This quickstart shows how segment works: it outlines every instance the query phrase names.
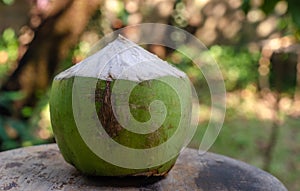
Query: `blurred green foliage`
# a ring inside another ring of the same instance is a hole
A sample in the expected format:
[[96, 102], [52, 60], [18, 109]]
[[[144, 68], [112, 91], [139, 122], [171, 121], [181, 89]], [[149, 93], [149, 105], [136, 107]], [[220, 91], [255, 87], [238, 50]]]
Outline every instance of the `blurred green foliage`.
[[[35, 127], [40, 120], [40, 113], [43, 109], [48, 103], [48, 99], [46, 95], [41, 98], [40, 104], [36, 108], [26, 107], [22, 108], [22, 113], [24, 117], [29, 118], [34, 117], [28, 122], [27, 122], [12, 118], [9, 118], [5, 116], [0, 116], [0, 151], [5, 150], [46, 142], [34, 135]], [[18, 57], [18, 39], [16, 34], [14, 30], [10, 28], [6, 28], [0, 35], [0, 86], [5, 80], [14, 68], [16, 65], [16, 61]], [[13, 92], [0, 91], [0, 106], [8, 111], [12, 111], [13, 107], [12, 102], [17, 101], [23, 98], [23, 94], [17, 91]], [[38, 111], [38, 113], [35, 112]]]
[[[257, 84], [259, 75], [257, 71], [258, 69], [258, 61], [260, 57], [260, 52], [251, 52], [245, 47], [241, 47], [237, 48], [232, 46], [220, 45], [212, 45], [208, 50], [201, 53], [203, 56], [207, 56], [214, 59], [218, 65], [223, 75], [227, 92], [246, 88], [250, 84]], [[205, 80], [203, 75], [201, 71], [190, 59], [180, 53], [176, 51], [166, 58], [170, 63], [171, 63], [188, 74], [189, 78], [194, 82], [192, 83], [197, 83], [196, 87], [200, 87], [205, 86]], [[176, 61], [174, 61], [173, 57], [176, 57]]]
[[223, 75], [225, 83], [226, 89], [229, 91], [245, 88], [248, 84], [252, 83], [257, 84], [258, 80], [258, 71], [257, 73], [258, 65], [258, 61], [260, 56], [260, 52], [253, 53], [249, 52], [246, 48], [241, 48], [237, 50], [235, 47], [229, 46], [221, 46], [215, 45], [210, 48], [210, 53], [216, 60], [219, 65]]
[[11, 69], [12, 69], [13, 65], [14, 65], [18, 55], [18, 40], [16, 34], [14, 30], [10, 28], [8, 28], [4, 30], [2, 34], [0, 34], [0, 85], [1, 85], [3, 80]]
[[[294, 27], [294, 31], [295, 35], [298, 39], [299, 41], [300, 37], [300, 14], [299, 12], [300, 8], [300, 4], [298, 0], [265, 0], [264, 2], [263, 0], [259, 8], [266, 14], [268, 15], [272, 13], [273, 13], [276, 8], [276, 6], [280, 1], [285, 2], [287, 2], [288, 7], [287, 14], [287, 15], [291, 17], [288, 22], [288, 23]], [[243, 0], [241, 7], [247, 14], [250, 9], [251, 9], [251, 3], [253, 3], [253, 1], [249, 0]], [[288, 20], [283, 20], [286, 21]]]
[[14, 0], [1, 0], [3, 1], [0, 1], [6, 5], [11, 5], [16, 1]]

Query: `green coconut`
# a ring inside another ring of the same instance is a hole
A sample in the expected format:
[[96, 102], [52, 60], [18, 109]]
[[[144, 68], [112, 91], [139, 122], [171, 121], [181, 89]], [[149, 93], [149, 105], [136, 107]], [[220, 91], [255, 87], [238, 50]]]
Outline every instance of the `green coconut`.
[[[100, 176], [123, 176], [132, 175], [161, 176], [166, 174], [175, 163], [179, 153], [185, 143], [185, 139], [191, 122], [191, 91], [188, 78], [185, 74], [137, 45], [121, 36], [98, 52], [79, 63], [57, 75], [53, 81], [50, 100], [50, 107], [51, 121], [56, 141], [65, 160], [84, 174]], [[131, 153], [137, 151], [143, 155]], [[113, 140], [110, 146], [105, 145]], [[130, 151], [122, 151], [128, 147]]]

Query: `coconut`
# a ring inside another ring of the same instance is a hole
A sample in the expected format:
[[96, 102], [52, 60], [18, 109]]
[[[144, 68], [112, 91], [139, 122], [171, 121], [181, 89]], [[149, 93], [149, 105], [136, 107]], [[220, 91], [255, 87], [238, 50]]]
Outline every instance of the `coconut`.
[[174, 165], [180, 151], [185, 143], [185, 136], [191, 122], [191, 91], [188, 78], [185, 73], [177, 69], [124, 37], [120, 36], [105, 47], [91, 56], [57, 75], [53, 81], [50, 99], [50, 109], [51, 121], [56, 141], [65, 160], [76, 167], [81, 172], [88, 175], [111, 176], [143, 175], [150, 176], [161, 176], [166, 174]]

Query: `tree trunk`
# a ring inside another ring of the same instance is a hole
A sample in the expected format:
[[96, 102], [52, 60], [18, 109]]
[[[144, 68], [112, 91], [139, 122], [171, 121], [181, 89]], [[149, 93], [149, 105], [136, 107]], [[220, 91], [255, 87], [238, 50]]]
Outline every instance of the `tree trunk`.
[[20, 91], [24, 97], [20, 100], [12, 102], [12, 111], [0, 107], [0, 115], [3, 114], [19, 119], [25, 119], [20, 110], [25, 106], [34, 107], [39, 99], [39, 97], [45, 93], [51, 83], [53, 77], [58, 68], [60, 62], [67, 57], [69, 51], [76, 43], [80, 35], [86, 26], [89, 20], [100, 4], [100, 0], [66, 0], [62, 1], [56, 0], [52, 1], [46, 0], [36, 0], [32, 9], [31, 14], [32, 28], [34, 28], [34, 21], [41, 21], [41, 22], [34, 31], [34, 37], [28, 46], [28, 48], [24, 55], [19, 60], [18, 67], [3, 85], [0, 91]]

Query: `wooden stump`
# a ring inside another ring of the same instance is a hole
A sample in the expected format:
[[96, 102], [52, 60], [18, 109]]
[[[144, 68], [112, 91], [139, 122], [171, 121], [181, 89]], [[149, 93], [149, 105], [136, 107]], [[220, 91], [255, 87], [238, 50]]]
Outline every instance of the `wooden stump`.
[[185, 149], [181, 154], [176, 164], [166, 177], [162, 178], [148, 177], [128, 177], [124, 178], [110, 177], [86, 177], [64, 161], [56, 144], [50, 144], [17, 149], [0, 153], [0, 190], [37, 191], [43, 190], [52, 191], [78, 191], [76, 190], [93, 191], [105, 190], [109, 191], [126, 190], [133, 190], [148, 191], [152, 190], [165, 191], [186, 190], [219, 191], [223, 190], [234, 191], [286, 191], [287, 189], [273, 176], [259, 169], [239, 161], [220, 155], [209, 153], [203, 155], [199, 155], [197, 150], [191, 149]]

